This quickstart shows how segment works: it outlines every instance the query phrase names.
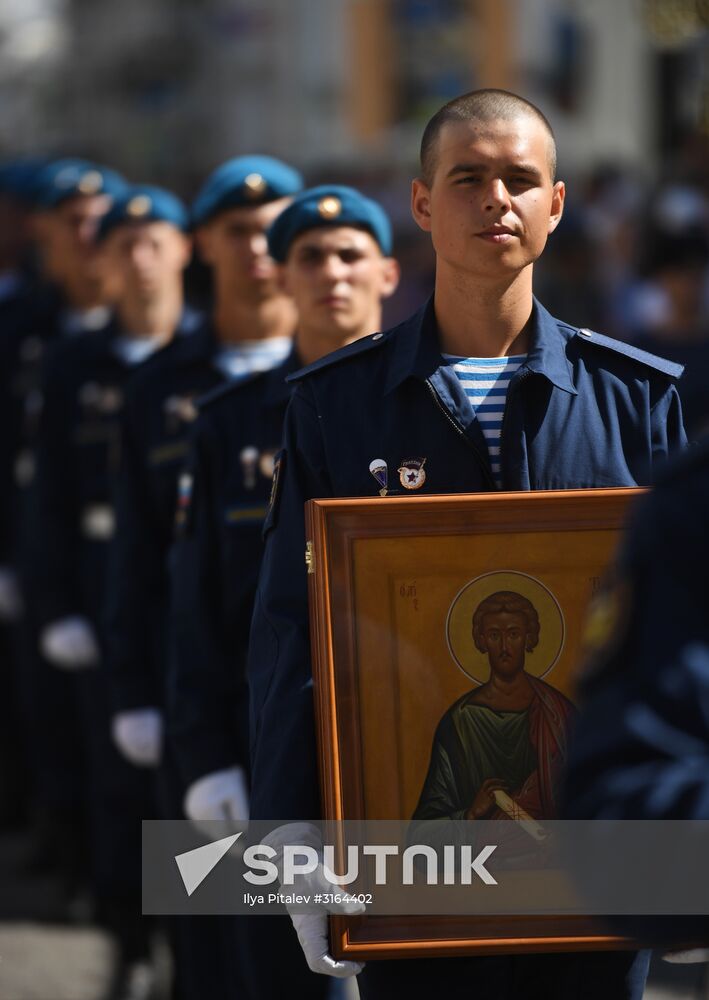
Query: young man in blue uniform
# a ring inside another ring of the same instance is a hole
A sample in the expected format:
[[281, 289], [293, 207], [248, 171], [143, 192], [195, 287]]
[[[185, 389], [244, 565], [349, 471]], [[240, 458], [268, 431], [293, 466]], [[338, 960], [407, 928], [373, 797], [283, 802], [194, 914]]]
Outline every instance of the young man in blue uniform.
[[[412, 185], [412, 212], [419, 226], [431, 235], [437, 258], [435, 295], [419, 313], [392, 330], [369, 337], [297, 373], [285, 426], [283, 455], [266, 528], [267, 540], [252, 625], [248, 672], [252, 728], [252, 816], [262, 819], [306, 820], [321, 817], [309, 647], [303, 505], [315, 497], [377, 496], [380, 484], [369, 470], [373, 459], [382, 459], [391, 471], [403, 469], [396, 487], [404, 495], [636, 485], [647, 482], [653, 465], [686, 443], [675, 381], [682, 369], [589, 330], [579, 330], [551, 317], [532, 294], [532, 268], [562, 216], [566, 188], [555, 177], [555, 144], [550, 126], [536, 107], [503, 91], [477, 91], [448, 103], [428, 124], [422, 142], [422, 172]], [[500, 999], [520, 995], [549, 998], [641, 997], [647, 968], [648, 955], [595, 953], [368, 963], [358, 982], [362, 997], [430, 996], [444, 983], [451, 994]], [[358, 972], [355, 963], [336, 963], [326, 952], [326, 919], [314, 915], [303, 941], [311, 968], [341, 976]], [[474, 371], [493, 358], [499, 369], [491, 379]]]
[[23, 609], [15, 630], [18, 689], [25, 718], [24, 734], [33, 776], [31, 795], [38, 842], [28, 863], [43, 868], [58, 867], [64, 879], [69, 897], [75, 893], [83, 866], [82, 845], [77, 825], [83, 797], [79, 766], [81, 754], [71, 730], [61, 733], [57, 728], [58, 713], [67, 716], [74, 704], [65, 678], [52, 669], [39, 652], [32, 551], [36, 534], [34, 493], [37, 438], [41, 400], [40, 382], [43, 363], [50, 346], [107, 324], [116, 290], [115, 278], [100, 267], [94, 244], [95, 229], [116, 196], [126, 189], [126, 182], [112, 170], [84, 159], [62, 159], [24, 168], [19, 180], [21, 197], [29, 204], [29, 225], [37, 250], [38, 274], [18, 295], [10, 315], [4, 314], [0, 346], [0, 379], [3, 385], [4, 414], [0, 429], [0, 488], [4, 505], [0, 536], [0, 556], [6, 584], [16, 591], [16, 610]]
[[92, 876], [98, 919], [116, 935], [122, 963], [120, 976], [146, 975], [150, 926], [140, 915], [140, 820], [155, 814], [152, 776], [126, 765], [111, 742], [107, 677], [100, 660], [103, 637], [101, 618], [106, 581], [108, 543], [116, 527], [111, 493], [119, 456], [119, 425], [126, 385], [131, 377], [174, 337], [193, 330], [198, 318], [184, 306], [182, 279], [191, 254], [186, 209], [176, 197], [163, 189], [142, 186], [129, 188], [102, 218], [97, 236], [103, 265], [118, 276], [121, 289], [114, 320], [104, 329], [59, 346], [48, 361], [43, 386], [44, 404], [39, 435], [37, 496], [38, 520], [35, 573], [41, 624], [40, 644], [45, 657], [57, 668], [74, 672], [86, 761]]
[[[4, 428], [0, 442], [0, 579], [0, 683], [6, 695], [0, 708], [0, 825], [23, 823], [29, 816], [31, 773], [25, 765], [24, 726], [19, 699], [19, 672], [13, 648], [14, 628], [22, 613], [22, 603], [16, 570], [12, 563], [12, 496], [13, 492], [11, 460], [2, 460], [3, 440], [11, 423], [12, 409], [6, 370], [0, 373], [0, 425]], [[23, 158], [0, 163], [0, 346], [18, 325], [27, 309], [31, 287], [28, 270], [30, 241], [29, 230], [28, 190], [40, 165], [36, 160]]]
[[[193, 440], [189, 494], [180, 513], [183, 524], [176, 550], [174, 625], [176, 651], [171, 677], [170, 726], [178, 758], [187, 784], [186, 812], [196, 820], [243, 819], [248, 816], [248, 710], [244, 671], [253, 600], [262, 552], [262, 528], [290, 390], [285, 380], [289, 373], [380, 327], [382, 300], [392, 294], [398, 282], [398, 266], [391, 256], [390, 224], [381, 207], [350, 187], [322, 186], [300, 194], [273, 224], [268, 238], [272, 256], [281, 264], [283, 286], [293, 297], [299, 317], [293, 352], [281, 366], [241, 384], [223, 387], [202, 402]], [[248, 928], [250, 958], [246, 963], [252, 996], [321, 995], [327, 985], [309, 972], [286, 923], [258, 917]], [[276, 944], [279, 962], [260, 961]]]
[[[190, 338], [177, 338], [149, 368], [135, 376], [128, 389], [122, 427], [121, 463], [115, 489], [117, 527], [110, 553], [106, 608], [105, 666], [110, 679], [113, 739], [125, 760], [140, 768], [157, 768], [160, 817], [167, 819], [183, 818], [184, 789], [163, 724], [168, 653], [167, 618], [170, 596], [168, 565], [175, 534], [175, 512], [179, 476], [184, 467], [190, 430], [197, 413], [195, 400], [219, 384], [239, 381], [280, 364], [291, 348], [296, 313], [292, 301], [276, 282], [275, 265], [268, 255], [265, 231], [302, 187], [301, 174], [286, 164], [267, 156], [243, 156], [225, 162], [207, 178], [194, 203], [191, 222], [199, 247], [212, 272], [215, 297], [213, 313]], [[225, 996], [241, 987], [233, 930], [224, 918], [178, 918], [167, 921], [174, 940], [176, 983], [185, 999], [204, 995]]]
[[135, 765], [154, 766], [160, 761], [166, 651], [165, 620], [169, 602], [168, 559], [174, 536], [178, 478], [186, 459], [189, 434], [196, 413], [195, 400], [221, 383], [237, 381], [279, 365], [290, 352], [296, 316], [292, 300], [276, 283], [274, 262], [268, 256], [265, 231], [302, 187], [301, 175], [291, 167], [267, 156], [244, 156], [226, 162], [209, 177], [195, 200], [191, 218], [197, 241], [212, 271], [215, 291], [214, 310], [193, 337], [177, 339], [149, 369], [134, 379], [128, 392], [122, 431], [122, 460], [116, 483], [117, 531], [111, 550], [107, 611], [107, 658], [115, 710], [114, 729], [120, 750]]

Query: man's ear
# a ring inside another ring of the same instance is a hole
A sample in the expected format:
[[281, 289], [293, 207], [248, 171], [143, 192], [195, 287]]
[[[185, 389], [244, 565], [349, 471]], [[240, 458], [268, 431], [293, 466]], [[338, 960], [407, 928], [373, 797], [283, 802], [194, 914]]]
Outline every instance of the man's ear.
[[287, 268], [284, 264], [276, 263], [276, 282], [280, 291], [283, 293], [292, 297], [291, 287], [288, 278]]
[[553, 189], [550, 216], [548, 230], [549, 235], [554, 232], [562, 218], [565, 201], [565, 184], [561, 181], [557, 181], [554, 185]]
[[430, 189], [423, 179], [417, 178], [412, 181], [411, 196], [411, 209], [412, 215], [416, 223], [424, 231], [431, 232], [431, 204]]
[[183, 268], [186, 268], [189, 264], [191, 260], [193, 251], [193, 240], [188, 234], [183, 234], [182, 250]]
[[389, 257], [385, 257], [382, 261], [382, 280], [380, 293], [383, 299], [391, 296], [396, 290], [400, 281], [401, 271], [399, 263], [395, 258]]
[[197, 228], [194, 233], [194, 244], [200, 258], [204, 264], [209, 265], [213, 264], [211, 253], [211, 233], [209, 227], [205, 225]]

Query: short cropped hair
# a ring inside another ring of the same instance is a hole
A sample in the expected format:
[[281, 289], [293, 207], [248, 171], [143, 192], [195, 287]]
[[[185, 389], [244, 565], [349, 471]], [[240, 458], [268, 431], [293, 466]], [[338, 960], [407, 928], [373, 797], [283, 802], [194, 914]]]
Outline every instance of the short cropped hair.
[[430, 119], [423, 133], [420, 150], [421, 175], [426, 184], [430, 187], [435, 173], [439, 133], [446, 124], [461, 121], [472, 121], [484, 123], [500, 120], [509, 122], [521, 117], [534, 118], [542, 124], [548, 133], [549, 143], [549, 164], [552, 183], [555, 179], [557, 163], [556, 144], [553, 130], [547, 118], [534, 104], [519, 96], [507, 91], [496, 89], [480, 89], [457, 97], [447, 103]]
[[473, 615], [472, 624], [472, 630], [474, 643], [479, 652], [485, 652], [482, 635], [485, 615], [502, 613], [519, 614], [525, 617], [527, 635], [526, 652], [531, 653], [538, 646], [540, 630], [539, 614], [529, 599], [515, 592], [501, 592], [494, 593], [483, 600], [477, 607]]

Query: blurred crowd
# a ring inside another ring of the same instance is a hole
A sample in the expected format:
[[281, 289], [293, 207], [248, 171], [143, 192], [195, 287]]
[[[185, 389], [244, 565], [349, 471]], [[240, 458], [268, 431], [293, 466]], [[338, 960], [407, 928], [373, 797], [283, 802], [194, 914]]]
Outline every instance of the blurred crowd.
[[691, 437], [697, 436], [708, 416], [703, 384], [709, 361], [707, 339], [709, 332], [709, 176], [706, 170], [709, 142], [706, 136], [698, 133], [689, 136], [655, 182], [613, 165], [600, 166], [569, 187], [566, 214], [537, 269], [537, 293], [553, 313], [572, 323], [592, 328], [687, 366], [680, 387], [686, 424]]
[[[131, 379], [170, 342], [204, 328], [202, 316], [225, 317], [228, 284], [271, 278], [264, 234], [276, 215], [267, 212], [248, 238], [241, 275], [224, 264], [224, 251], [198, 234], [220, 213], [286, 205], [301, 185], [283, 164], [225, 175], [246, 196], [223, 202], [216, 173], [207, 178], [189, 210], [167, 190], [129, 184], [106, 166], [83, 160], [8, 160], [0, 166], [0, 617], [0, 826], [26, 833], [25, 870], [54, 872], [61, 880], [66, 915], [87, 914], [117, 938], [120, 958], [111, 995], [115, 999], [152, 995], [148, 966], [153, 927], [140, 916], [139, 817], [180, 817], [184, 793], [219, 801], [213, 787], [199, 786], [199, 777], [231, 771], [220, 762], [194, 771], [176, 766], [167, 791], [153, 788], [150, 745], [158, 741], [158, 716], [138, 715], [153, 703], [139, 694], [114, 700], [114, 687], [90, 672], [106, 654], [105, 617], [108, 546], [120, 551], [110, 491], [117, 488], [124, 401]], [[570, 185], [566, 214], [536, 271], [537, 293], [551, 313], [575, 325], [594, 328], [687, 366], [680, 388], [690, 438], [709, 424], [709, 397], [703, 384], [709, 375], [709, 184], [706, 136], [691, 136], [653, 183], [612, 164], [599, 166]], [[394, 223], [394, 252], [402, 270], [398, 289], [384, 304], [384, 326], [405, 318], [427, 298], [433, 288], [433, 259], [429, 242], [408, 220], [407, 189], [396, 179], [374, 176], [346, 178], [386, 207]], [[127, 287], [139, 248], [121, 249], [115, 236], [132, 222], [158, 222], [170, 228], [170, 254], [159, 279], [162, 311], [150, 330], [138, 328], [144, 317], [133, 308]], [[265, 362], [250, 351], [217, 351], [201, 392], [285, 361], [280, 346]], [[90, 497], [73, 529], [90, 545], [89, 556], [68, 536], [78, 462], [95, 463], [105, 495]], [[165, 419], [186, 434], [194, 415], [188, 385], [170, 394]], [[175, 996], [197, 996], [184, 987], [193, 970], [180, 968], [180, 929], [168, 931], [175, 954]], [[186, 453], [177, 449], [170, 472], [176, 503], [189, 503], [189, 486], [181, 477]], [[267, 453], [254, 456], [254, 470], [243, 450], [240, 463], [246, 489]], [[111, 330], [111, 357], [90, 352], [87, 338], [105, 338]], [[117, 302], [122, 326], [134, 315], [133, 342], [115, 329]], [[272, 292], [284, 324], [293, 326], [292, 308]], [[278, 320], [265, 340], [284, 340]], [[67, 593], [73, 569], [79, 597]], [[243, 333], [234, 342], [259, 340]], [[232, 783], [225, 801], [239, 793]]]

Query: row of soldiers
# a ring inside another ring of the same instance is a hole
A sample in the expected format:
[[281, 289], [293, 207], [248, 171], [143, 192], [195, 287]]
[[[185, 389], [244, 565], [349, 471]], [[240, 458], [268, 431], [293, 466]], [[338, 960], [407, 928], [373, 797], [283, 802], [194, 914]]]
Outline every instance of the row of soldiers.
[[[302, 176], [291, 166], [266, 156], [243, 156], [225, 163], [208, 178], [189, 211], [169, 190], [129, 183], [99, 164], [71, 159], [6, 167], [4, 197], [25, 197], [24, 183], [31, 188], [31, 217], [39, 248], [40, 283], [7, 283], [2, 308], [3, 499], [2, 607], [6, 619], [17, 618], [21, 639], [18, 672], [35, 780], [34, 801], [44, 838], [67, 871], [78, 874], [86, 844], [97, 920], [113, 932], [122, 952], [119, 991], [144, 988], [152, 927], [140, 914], [140, 820], [145, 818], [242, 819], [248, 815], [247, 718], [244, 666], [249, 623], [261, 551], [261, 532], [290, 389], [286, 375], [381, 326], [381, 303], [398, 285], [390, 225], [383, 208], [351, 188], [329, 186], [303, 191]], [[245, 976], [228, 931], [205, 921], [171, 922], [176, 996], [228, 996]], [[212, 313], [202, 317], [184, 302], [183, 273], [191, 258], [193, 238], [214, 279]], [[190, 496], [195, 472], [200, 498]]]
[[[378, 496], [390, 468], [400, 476], [386, 488], [401, 495], [645, 485], [658, 464], [686, 443], [677, 388], [680, 366], [551, 316], [532, 293], [533, 267], [564, 213], [565, 185], [556, 178], [556, 145], [550, 124], [538, 109], [518, 96], [490, 89], [457, 97], [433, 116], [422, 137], [420, 177], [412, 185], [412, 213], [420, 229], [431, 234], [437, 262], [434, 296], [414, 317], [381, 333], [381, 301], [397, 288], [389, 222], [381, 207], [351, 188], [326, 185], [304, 191], [297, 171], [267, 157], [244, 157], [226, 163], [209, 177], [188, 214], [174, 196], [160, 189], [128, 185], [94, 163], [58, 162], [42, 168], [35, 186], [37, 232], [54, 289], [48, 301], [34, 290], [17, 307], [6, 305], [3, 475], [14, 480], [0, 603], [9, 617], [23, 603], [23, 682], [29, 687], [39, 800], [57, 829], [71, 812], [77, 766], [86, 768], [93, 891], [99, 917], [120, 940], [126, 973], [147, 956], [149, 926], [139, 915], [139, 819], [150, 816], [308, 821], [320, 818], [305, 565], [304, 502], [315, 497]], [[642, 997], [649, 957], [645, 951], [513, 955], [357, 963], [332, 958], [325, 915], [292, 913], [292, 923], [280, 918], [182, 918], [170, 922], [177, 996], [325, 996], [333, 978], [357, 975], [362, 998], [428, 997], [444, 988], [450, 995], [502, 1000], [524, 994], [549, 1000]], [[209, 317], [199, 320], [183, 305], [182, 274], [190, 255], [188, 228], [213, 276], [214, 300]], [[530, 707], [518, 678], [501, 679], [497, 696], [515, 714]], [[496, 805], [478, 794], [476, 818], [491, 816]], [[499, 779], [492, 756], [480, 769], [483, 783]], [[500, 361], [495, 377], [474, 375], [492, 359]], [[565, 743], [556, 748], [555, 775], [569, 756]], [[455, 816], [468, 816], [472, 803], [460, 801]]]

